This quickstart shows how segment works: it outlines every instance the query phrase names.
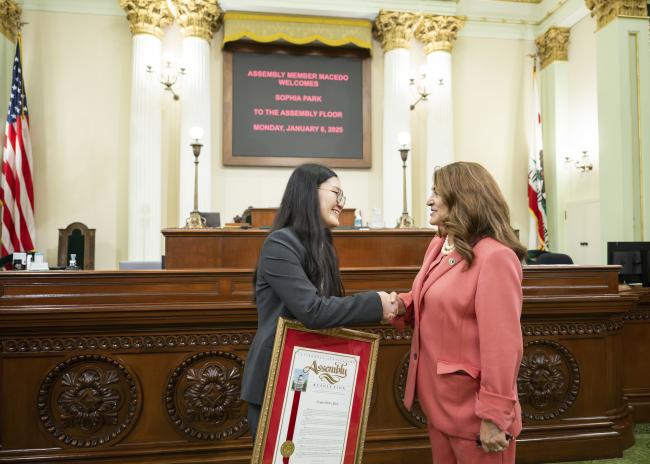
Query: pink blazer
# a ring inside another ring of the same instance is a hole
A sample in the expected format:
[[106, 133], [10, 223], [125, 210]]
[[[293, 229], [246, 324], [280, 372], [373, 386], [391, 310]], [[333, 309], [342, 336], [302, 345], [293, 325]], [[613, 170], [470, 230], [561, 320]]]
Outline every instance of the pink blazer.
[[406, 315], [392, 321], [395, 326], [403, 330], [405, 323], [413, 326], [411, 354], [404, 401], [407, 408], [411, 408], [417, 387], [419, 401], [431, 424], [439, 430], [450, 435], [471, 439], [476, 438], [482, 418], [492, 420], [500, 429], [516, 436], [521, 432], [521, 415], [517, 391], [517, 376], [523, 349], [520, 319], [522, 304], [522, 269], [520, 261], [512, 250], [491, 238], [483, 238], [474, 247], [475, 259], [470, 269], [456, 250], [446, 256], [438, 255], [445, 239], [436, 236], [428, 247], [422, 267], [414, 281], [411, 291], [400, 295], [407, 308]]

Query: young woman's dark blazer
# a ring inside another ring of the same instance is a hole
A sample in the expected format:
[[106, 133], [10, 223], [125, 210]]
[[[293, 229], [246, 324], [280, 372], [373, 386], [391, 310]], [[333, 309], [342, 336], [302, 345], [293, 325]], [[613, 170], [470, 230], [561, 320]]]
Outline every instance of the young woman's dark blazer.
[[365, 292], [345, 297], [323, 297], [309, 279], [304, 268], [306, 250], [290, 227], [273, 231], [265, 241], [260, 254], [257, 270], [256, 290], [256, 301], [258, 313], [258, 329], [249, 351], [243, 376], [241, 398], [253, 404], [262, 405], [278, 318], [283, 317], [298, 320], [308, 328], [317, 329], [358, 324], [376, 323], [382, 319], [383, 313], [381, 300], [377, 292]]

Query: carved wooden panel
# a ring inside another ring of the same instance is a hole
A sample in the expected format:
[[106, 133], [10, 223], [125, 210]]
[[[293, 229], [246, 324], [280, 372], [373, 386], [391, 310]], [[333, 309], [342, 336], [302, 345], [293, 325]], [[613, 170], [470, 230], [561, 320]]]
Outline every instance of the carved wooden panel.
[[639, 422], [650, 422], [650, 373], [648, 357], [648, 345], [643, 341], [650, 340], [650, 288], [635, 288], [626, 292], [638, 298], [638, 304], [625, 315], [622, 340], [625, 359], [622, 369], [623, 383], [623, 390], [626, 398], [634, 409], [635, 419]]
[[[238, 401], [241, 370], [257, 326], [256, 308], [250, 301], [250, 271], [219, 270], [171, 271], [4, 273], [0, 276], [0, 370], [0, 462], [67, 462], [174, 463], [181, 458], [198, 462], [244, 463], [250, 460], [251, 440], [246, 428], [246, 405]], [[613, 293], [609, 285], [613, 268], [577, 267], [563, 269], [525, 269], [524, 276], [534, 278], [534, 285], [526, 285], [521, 327], [526, 347], [519, 380], [525, 427], [518, 441], [518, 463], [589, 459], [619, 455], [630, 443], [633, 424], [626, 397], [636, 409], [645, 403], [650, 387], [645, 361], [650, 350], [650, 336], [642, 336], [648, 328], [648, 295]], [[376, 325], [362, 328], [380, 335], [381, 342], [364, 463], [398, 463], [430, 462], [429, 444], [422, 410], [405, 411], [402, 402], [412, 331], [400, 332], [390, 326]], [[360, 267], [344, 269], [344, 282], [349, 291], [386, 289], [407, 290], [419, 267]], [[636, 340], [625, 339], [631, 327]]]

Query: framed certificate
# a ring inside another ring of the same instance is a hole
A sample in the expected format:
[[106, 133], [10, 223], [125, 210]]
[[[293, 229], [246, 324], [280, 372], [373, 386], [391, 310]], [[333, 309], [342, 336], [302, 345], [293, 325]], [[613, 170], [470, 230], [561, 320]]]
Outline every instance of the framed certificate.
[[267, 384], [252, 459], [252, 464], [289, 464], [293, 463], [344, 464], [362, 463], [363, 448], [379, 342], [378, 335], [342, 328], [316, 331], [307, 329], [297, 321], [280, 318], [277, 329]]

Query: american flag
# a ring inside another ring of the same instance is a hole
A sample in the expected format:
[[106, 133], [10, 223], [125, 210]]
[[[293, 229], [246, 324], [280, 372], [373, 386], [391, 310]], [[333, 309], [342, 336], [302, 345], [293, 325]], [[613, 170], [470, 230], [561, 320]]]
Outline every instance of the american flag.
[[33, 166], [32, 153], [29, 132], [29, 122], [20, 55], [20, 39], [17, 44], [13, 68], [13, 73], [5, 134], [2, 168], [2, 175], [0, 183], [0, 199], [2, 203], [2, 221], [1, 250], [3, 256], [17, 251], [33, 251], [35, 241], [34, 206], [34, 194], [32, 178]]

